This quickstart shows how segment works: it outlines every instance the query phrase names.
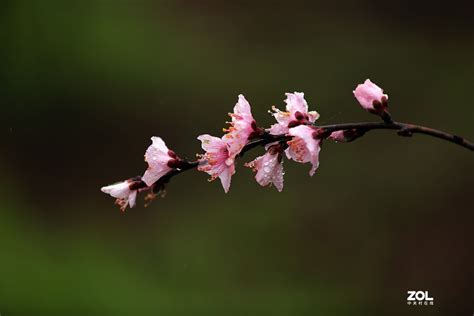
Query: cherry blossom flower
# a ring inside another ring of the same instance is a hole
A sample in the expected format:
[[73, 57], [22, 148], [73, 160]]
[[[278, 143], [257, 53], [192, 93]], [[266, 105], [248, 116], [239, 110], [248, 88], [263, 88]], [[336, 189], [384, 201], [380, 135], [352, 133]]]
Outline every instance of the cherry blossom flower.
[[112, 196], [116, 198], [116, 202], [120, 207], [121, 210], [124, 211], [128, 205], [132, 208], [135, 206], [136, 198], [138, 190], [140, 186], [140, 181], [136, 181], [132, 179], [130, 179], [120, 182], [107, 186], [101, 188], [101, 191]]
[[207, 152], [201, 157], [198, 169], [199, 171], [203, 171], [211, 175], [210, 182], [219, 177], [226, 194], [229, 190], [232, 176], [235, 172], [235, 157], [230, 152], [230, 147], [229, 140], [225, 135], [221, 138], [220, 138], [205, 134], [206, 135], [201, 135], [197, 138], [202, 142], [202, 148]]
[[148, 164], [148, 168], [143, 175], [142, 180], [149, 186], [150, 186], [173, 169], [178, 167], [180, 160], [177, 156], [173, 151], [169, 150], [164, 141], [159, 137], [151, 137], [152, 143], [146, 151], [145, 156], [145, 160]]
[[224, 136], [229, 145], [230, 155], [234, 157], [239, 154], [242, 149], [251, 137], [263, 131], [262, 129], [258, 128], [256, 122], [253, 117], [251, 112], [251, 108], [249, 103], [241, 93], [238, 97], [238, 101], [234, 107], [233, 112], [228, 114], [233, 120], [228, 124], [232, 125], [227, 129], [223, 130], [228, 133]]
[[363, 84], [359, 84], [353, 92], [355, 97], [363, 108], [372, 113], [378, 114], [384, 111], [387, 107], [388, 95], [383, 93], [383, 90], [369, 79], [367, 79]]
[[280, 110], [274, 107], [271, 109], [275, 112], [271, 114], [274, 116], [278, 123], [271, 126], [270, 133], [274, 135], [279, 135], [288, 133], [289, 128], [295, 127], [302, 124], [306, 124], [313, 123], [319, 118], [319, 114], [315, 111], [308, 111], [308, 105], [304, 97], [304, 93], [300, 92], [295, 92], [293, 93], [286, 93], [287, 98], [283, 101], [286, 103], [286, 112]]
[[315, 172], [319, 165], [319, 155], [321, 144], [321, 140], [318, 136], [318, 130], [316, 127], [305, 125], [301, 125], [289, 129], [289, 135], [294, 136], [292, 140], [288, 141], [289, 148], [287, 148], [285, 152], [288, 158], [301, 163], [305, 163], [309, 162], [313, 165], [309, 172], [310, 176], [313, 176]]
[[267, 150], [265, 154], [246, 164], [246, 166], [252, 168], [253, 171], [256, 172], [255, 178], [258, 183], [262, 186], [267, 186], [273, 184], [280, 193], [283, 189], [283, 184], [284, 180], [283, 177], [284, 173], [283, 169], [282, 152], [281, 147], [278, 143], [274, 143], [267, 146]]

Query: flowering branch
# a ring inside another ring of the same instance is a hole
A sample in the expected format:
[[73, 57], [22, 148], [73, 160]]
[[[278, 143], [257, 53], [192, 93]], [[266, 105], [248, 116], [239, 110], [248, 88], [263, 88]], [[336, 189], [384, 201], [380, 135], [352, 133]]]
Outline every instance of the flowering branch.
[[172, 177], [191, 169], [197, 169], [211, 175], [211, 181], [219, 177], [226, 193], [229, 189], [231, 177], [235, 172], [235, 158], [241, 158], [248, 151], [256, 147], [264, 146], [267, 153], [244, 165], [253, 169], [256, 173], [255, 179], [261, 186], [274, 185], [280, 192], [283, 188], [283, 152], [288, 159], [303, 163], [311, 163], [312, 167], [309, 173], [312, 177], [319, 165], [319, 153], [323, 139], [329, 139], [339, 142], [352, 142], [370, 131], [383, 129], [396, 130], [399, 136], [410, 137], [414, 134], [423, 134], [442, 139], [474, 151], [474, 144], [462, 137], [428, 127], [394, 121], [388, 111], [388, 97], [383, 90], [367, 79], [364, 84], [359, 85], [353, 93], [363, 108], [381, 118], [381, 122], [348, 123], [316, 126], [315, 122], [319, 115], [316, 111], [309, 111], [303, 93], [287, 93], [286, 106], [287, 111], [283, 112], [273, 107], [273, 115], [278, 122], [267, 129], [258, 127], [251, 113], [249, 104], [241, 94], [233, 112], [229, 114], [232, 120], [228, 129], [223, 130], [227, 133], [221, 138], [205, 135], [198, 136], [206, 153], [198, 156], [197, 161], [189, 161], [178, 157], [173, 151], [169, 150], [163, 140], [158, 137], [152, 137], [152, 145], [146, 150], [145, 159], [149, 166], [143, 176], [138, 176], [113, 185], [103, 187], [102, 191], [116, 198], [116, 202], [123, 212], [128, 205], [133, 208], [138, 192], [150, 191], [144, 200], [151, 201], [160, 193], [164, 194], [166, 185]]
[[471, 142], [462, 137], [442, 131], [435, 129], [423, 126], [406, 123], [396, 122], [365, 122], [363, 123], [353, 123], [337, 124], [322, 126], [318, 127], [328, 132], [355, 130], [362, 135], [366, 132], [373, 130], [383, 129], [398, 130], [397, 134], [400, 136], [410, 137], [414, 134], [418, 133], [427, 135], [445, 140], [474, 151], [474, 143]]

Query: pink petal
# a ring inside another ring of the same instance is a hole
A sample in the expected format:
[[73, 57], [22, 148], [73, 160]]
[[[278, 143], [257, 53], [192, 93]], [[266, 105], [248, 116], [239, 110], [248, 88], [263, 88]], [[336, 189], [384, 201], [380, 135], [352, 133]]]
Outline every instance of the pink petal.
[[245, 99], [244, 95], [240, 94], [238, 97], [238, 101], [235, 106], [234, 109], [234, 114], [240, 116], [244, 119], [253, 121], [253, 117], [251, 112], [251, 108], [249, 102]]
[[310, 161], [310, 154], [307, 148], [306, 144], [303, 139], [296, 137], [292, 139], [292, 140], [288, 142], [289, 146], [285, 151], [287, 158], [295, 161], [301, 163], [306, 163]]
[[231, 182], [231, 178], [235, 171], [234, 165], [231, 166], [227, 167], [219, 174], [219, 177], [222, 185], [225, 192], [226, 194], [229, 190]]
[[289, 135], [298, 137], [304, 140], [306, 146], [309, 151], [314, 151], [316, 147], [317, 143], [313, 135], [315, 133], [315, 129], [310, 126], [304, 125], [299, 125], [299, 126], [289, 129]]
[[205, 134], [198, 137], [198, 139], [202, 141], [202, 147], [206, 152], [201, 159], [201, 164], [198, 168], [199, 171], [203, 171], [211, 175], [211, 181], [219, 177], [223, 186], [225, 192], [227, 193], [230, 187], [231, 177], [235, 172], [235, 166], [234, 157], [230, 155], [228, 143], [225, 140]]
[[207, 152], [214, 152], [221, 151], [222, 147], [226, 147], [227, 146], [225, 142], [220, 138], [216, 137], [206, 134], [197, 137], [197, 139], [201, 141], [202, 143], [201, 145], [203, 150]]
[[152, 144], [153, 148], [154, 148], [158, 151], [165, 152], [166, 154], [169, 150], [164, 141], [159, 137], [153, 136], [152, 138], [151, 136]]
[[[285, 99], [287, 112], [280, 111], [280, 110], [272, 106], [273, 115], [281, 127], [274, 125], [270, 128], [270, 133], [274, 135], [282, 134], [287, 132], [287, 129], [290, 123], [303, 124], [313, 123], [319, 118], [319, 114], [315, 111], [308, 112], [308, 105], [304, 97], [304, 93], [300, 92], [293, 93], [286, 93], [287, 98]], [[284, 128], [286, 130], [283, 132]]]
[[262, 156], [258, 157], [252, 162], [246, 165], [253, 168], [257, 172], [255, 176], [256, 181], [262, 186], [267, 186], [273, 184], [278, 191], [281, 192], [283, 188], [283, 184], [284, 180], [283, 177], [284, 173], [281, 159], [279, 159], [279, 154], [273, 154], [268, 151]]
[[169, 154], [169, 150], [164, 141], [159, 137], [151, 137], [152, 143], [147, 149], [145, 155], [145, 160], [148, 164], [148, 168], [145, 172], [142, 179], [148, 186], [150, 186], [157, 181], [164, 175], [174, 168], [168, 167], [168, 163], [172, 158]]
[[294, 136], [294, 139], [288, 142], [289, 146], [290, 146], [285, 152], [289, 158], [301, 163], [311, 162], [312, 167], [309, 173], [312, 177], [319, 165], [319, 159], [320, 145], [321, 139], [314, 138], [315, 129], [309, 126], [305, 125], [300, 125], [289, 130], [289, 135]]
[[312, 176], [316, 173], [315, 172], [319, 166], [319, 160], [320, 144], [321, 140], [317, 140], [317, 145], [315, 151], [311, 153], [311, 157], [310, 161], [312, 165], [312, 167], [309, 172], [309, 175]]
[[244, 146], [248, 143], [249, 136], [255, 131], [255, 121], [252, 115], [250, 105], [243, 95], [241, 94], [238, 99], [238, 101], [234, 108], [234, 113], [230, 114], [232, 118], [231, 126], [228, 130], [228, 133], [222, 138], [227, 142], [229, 146], [230, 155], [235, 156], [239, 154]]
[[269, 129], [270, 134], [275, 135], [282, 135], [288, 133], [288, 129], [287, 125], [283, 125], [283, 124], [276, 123], [271, 126], [270, 131]]
[[341, 131], [336, 131], [331, 133], [331, 134], [328, 138], [332, 139], [333, 140], [338, 142], [342, 142], [345, 141], [344, 130], [339, 130]]
[[[131, 192], [128, 198], [128, 203], [131, 209], [132, 208], [136, 205], [137, 190], [135, 190]], [[126, 208], [126, 205], [125, 206]]]
[[308, 112], [309, 120], [312, 124], [313, 123], [320, 117], [320, 114], [318, 112], [314, 111], [310, 111]]
[[272, 107], [272, 111], [273, 111], [272, 115], [274, 116], [278, 123], [286, 127], [288, 126], [288, 125], [293, 119], [290, 112], [286, 112], [282, 111], [275, 107]]
[[172, 170], [173, 169], [168, 167], [165, 167], [161, 168], [150, 168], [145, 171], [143, 176], [142, 177], [142, 181], [146, 183], [147, 186], [150, 186], [156, 182], [162, 177]]
[[305, 99], [304, 98], [304, 93], [300, 92], [295, 92], [293, 93], [286, 93], [287, 98], [283, 101], [288, 105], [286, 107], [287, 111], [294, 115], [294, 113], [298, 111], [299, 112], [305, 114], [307, 114], [308, 110], [308, 105]]

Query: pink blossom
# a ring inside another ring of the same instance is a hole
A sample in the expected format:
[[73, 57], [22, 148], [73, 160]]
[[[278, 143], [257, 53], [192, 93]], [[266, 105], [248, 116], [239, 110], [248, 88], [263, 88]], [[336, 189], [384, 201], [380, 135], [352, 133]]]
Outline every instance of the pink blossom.
[[220, 138], [205, 134], [206, 135], [201, 135], [197, 138], [202, 142], [202, 148], [207, 152], [200, 158], [200, 165], [198, 166], [198, 170], [203, 171], [211, 175], [211, 181], [219, 177], [225, 192], [227, 193], [230, 187], [231, 179], [232, 176], [235, 172], [235, 157], [230, 152], [230, 147], [228, 140], [224, 135], [222, 139]]
[[148, 168], [143, 175], [142, 179], [149, 187], [163, 176], [175, 168], [180, 160], [177, 156], [173, 151], [169, 150], [164, 141], [159, 137], [151, 137], [152, 143], [146, 151], [145, 156], [145, 160], [148, 164]]
[[287, 98], [283, 101], [286, 103], [286, 112], [282, 111], [274, 107], [271, 109], [275, 112], [273, 114], [278, 123], [271, 126], [270, 133], [274, 135], [286, 134], [288, 132], [289, 128], [304, 124], [314, 123], [319, 117], [319, 114], [315, 111], [308, 111], [308, 105], [304, 97], [304, 93], [300, 92], [293, 93], [286, 93]]
[[260, 129], [257, 126], [256, 122], [253, 117], [251, 112], [251, 108], [249, 103], [241, 93], [238, 97], [238, 101], [234, 107], [233, 112], [228, 114], [232, 119], [232, 121], [228, 123], [231, 125], [228, 129], [223, 130], [228, 133], [225, 136], [227, 143], [228, 141], [229, 147], [230, 155], [234, 157], [239, 154], [242, 149], [247, 143], [250, 137], [254, 134], [258, 133]]
[[123, 212], [129, 204], [131, 209], [135, 206], [136, 198], [138, 190], [137, 183], [140, 181], [135, 181], [131, 179], [114, 184], [107, 186], [101, 188], [101, 191], [112, 196], [116, 198], [116, 202], [120, 207]]
[[267, 186], [273, 184], [278, 191], [281, 192], [283, 188], [283, 174], [284, 176], [282, 156], [279, 145], [274, 145], [269, 147], [266, 153], [262, 156], [257, 157], [254, 161], [246, 164], [246, 166], [252, 168], [254, 172], [256, 172], [255, 178], [258, 183], [262, 186]]
[[383, 93], [383, 90], [378, 86], [372, 82], [368, 78], [363, 84], [359, 84], [353, 92], [356, 98], [362, 107], [370, 112], [379, 112], [384, 110], [382, 109], [387, 107], [388, 95]]
[[313, 165], [309, 173], [312, 177], [319, 165], [319, 155], [321, 144], [321, 139], [317, 137], [318, 135], [317, 129], [314, 127], [306, 125], [301, 125], [289, 129], [289, 135], [294, 136], [292, 140], [288, 141], [289, 148], [285, 152], [288, 158], [301, 163], [305, 163], [309, 162]]

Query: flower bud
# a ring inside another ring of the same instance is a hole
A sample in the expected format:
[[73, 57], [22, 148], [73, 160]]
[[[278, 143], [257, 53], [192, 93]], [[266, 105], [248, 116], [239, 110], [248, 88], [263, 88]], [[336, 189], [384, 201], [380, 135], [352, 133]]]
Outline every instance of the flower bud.
[[362, 107], [371, 113], [379, 115], [383, 114], [388, 106], [388, 95], [383, 93], [382, 89], [368, 79], [362, 84], [359, 84], [353, 92], [356, 98]]
[[349, 129], [347, 130], [343, 130], [332, 132], [328, 138], [336, 142], [350, 142], [364, 135], [365, 132], [357, 129]]

